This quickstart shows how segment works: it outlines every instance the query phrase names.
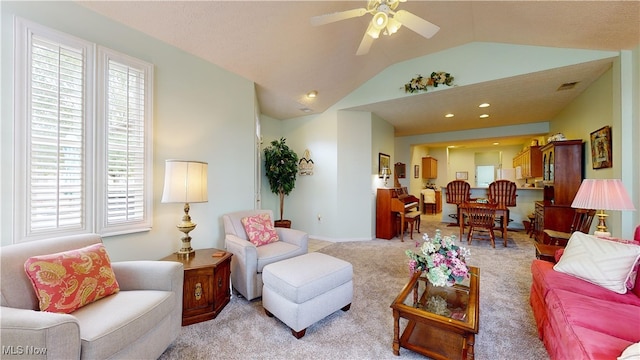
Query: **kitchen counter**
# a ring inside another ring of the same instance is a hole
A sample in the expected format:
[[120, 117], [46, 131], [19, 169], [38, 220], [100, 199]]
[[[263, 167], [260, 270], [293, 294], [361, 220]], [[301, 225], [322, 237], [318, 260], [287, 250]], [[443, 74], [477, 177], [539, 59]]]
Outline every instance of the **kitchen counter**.
[[[535, 207], [535, 201], [543, 201], [543, 188], [537, 187], [519, 187], [516, 191], [516, 206], [510, 208], [510, 217], [513, 221], [510, 222], [508, 226], [511, 229], [524, 229], [523, 220], [528, 220], [527, 215], [534, 213]], [[455, 223], [455, 219], [449, 216], [451, 214], [456, 214], [456, 204], [448, 204], [446, 201], [446, 187], [442, 187], [442, 222], [451, 223]], [[487, 198], [487, 187], [471, 187], [471, 198], [474, 199]]]

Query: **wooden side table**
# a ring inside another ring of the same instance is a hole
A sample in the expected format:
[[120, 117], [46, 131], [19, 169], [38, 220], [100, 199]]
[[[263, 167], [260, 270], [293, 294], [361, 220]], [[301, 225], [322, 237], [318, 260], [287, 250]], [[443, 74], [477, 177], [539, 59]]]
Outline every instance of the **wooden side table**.
[[[184, 269], [183, 302], [182, 325], [188, 325], [212, 319], [229, 303], [231, 295], [230, 286], [230, 265], [232, 253], [217, 249], [197, 249], [194, 255], [182, 258], [175, 254], [164, 257], [161, 261], [174, 261], [183, 263]], [[221, 252], [222, 256], [212, 256]]]
[[555, 252], [560, 249], [564, 249], [564, 246], [559, 246], [539, 243], [535, 241], [536, 257], [537, 259], [549, 261], [555, 263]]

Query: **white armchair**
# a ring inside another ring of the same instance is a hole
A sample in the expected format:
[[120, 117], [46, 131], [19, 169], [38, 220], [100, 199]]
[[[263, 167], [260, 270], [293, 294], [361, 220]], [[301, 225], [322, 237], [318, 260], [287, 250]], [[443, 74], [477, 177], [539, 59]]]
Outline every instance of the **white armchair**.
[[1, 358], [60, 359], [157, 359], [179, 334], [181, 329], [183, 274], [183, 265], [177, 262], [157, 261], [135, 261], [115, 262], [111, 264], [120, 288], [119, 292], [82, 307], [69, 314], [39, 311], [39, 303], [32, 285], [24, 270], [24, 263], [31, 256], [50, 254], [76, 249], [102, 242], [98, 235], [80, 235], [63, 238], [34, 241], [0, 247], [1, 280], [0, 285], [0, 341], [3, 351]]
[[225, 242], [226, 250], [233, 253], [231, 264], [231, 280], [233, 288], [248, 300], [254, 299], [262, 296], [262, 269], [268, 264], [304, 254], [308, 252], [308, 234], [302, 231], [286, 228], [276, 228], [280, 241], [257, 247], [249, 241], [241, 219], [250, 216], [262, 213], [268, 213], [273, 224], [273, 215], [271, 210], [251, 210], [231, 213], [223, 215], [225, 234]]

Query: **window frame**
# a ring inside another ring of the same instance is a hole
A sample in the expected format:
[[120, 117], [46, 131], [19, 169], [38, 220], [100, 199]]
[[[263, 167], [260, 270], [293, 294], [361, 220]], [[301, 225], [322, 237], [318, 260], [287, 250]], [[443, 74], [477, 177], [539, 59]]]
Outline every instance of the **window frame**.
[[[153, 86], [154, 68], [152, 64], [98, 45], [97, 55], [96, 86], [96, 132], [97, 136], [96, 161], [96, 180], [97, 187], [96, 198], [96, 231], [103, 236], [109, 236], [150, 230], [152, 225], [153, 195], [153, 143], [152, 139], [153, 129]], [[109, 225], [108, 220], [107, 200], [108, 196], [107, 186], [108, 170], [108, 108], [107, 104], [108, 82], [108, 65], [110, 60], [129, 67], [135, 68], [144, 73], [145, 78], [144, 91], [144, 153], [144, 212], [143, 219], [138, 221], [131, 221], [117, 225]]]

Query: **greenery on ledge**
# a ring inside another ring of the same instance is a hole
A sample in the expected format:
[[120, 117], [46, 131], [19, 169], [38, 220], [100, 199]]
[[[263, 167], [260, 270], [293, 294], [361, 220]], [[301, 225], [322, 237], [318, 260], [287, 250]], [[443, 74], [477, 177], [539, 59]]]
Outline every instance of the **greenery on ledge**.
[[430, 77], [424, 77], [421, 75], [419, 75], [408, 83], [404, 85], [405, 92], [412, 93], [422, 91], [427, 91], [429, 86], [436, 88], [440, 85], [444, 85], [451, 86], [454, 78], [450, 73], [444, 72], [432, 72]]

